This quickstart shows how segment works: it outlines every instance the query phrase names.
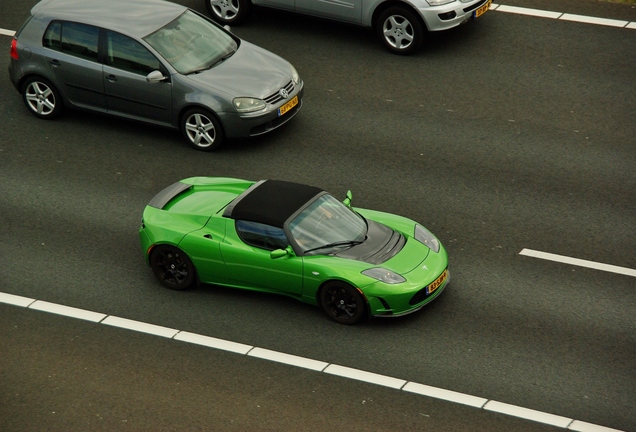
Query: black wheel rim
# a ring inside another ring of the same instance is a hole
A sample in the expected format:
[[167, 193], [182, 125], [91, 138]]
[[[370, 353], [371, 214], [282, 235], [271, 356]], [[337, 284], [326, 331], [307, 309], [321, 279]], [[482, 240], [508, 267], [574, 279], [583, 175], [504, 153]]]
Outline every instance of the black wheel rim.
[[166, 283], [171, 285], [178, 286], [187, 281], [189, 274], [188, 262], [178, 253], [167, 251], [157, 251], [158, 255], [154, 262], [155, 269], [159, 277]]
[[340, 320], [350, 320], [354, 319], [359, 309], [359, 305], [356, 296], [349, 290], [341, 286], [327, 287], [324, 294], [324, 303], [326, 310], [336, 318]]

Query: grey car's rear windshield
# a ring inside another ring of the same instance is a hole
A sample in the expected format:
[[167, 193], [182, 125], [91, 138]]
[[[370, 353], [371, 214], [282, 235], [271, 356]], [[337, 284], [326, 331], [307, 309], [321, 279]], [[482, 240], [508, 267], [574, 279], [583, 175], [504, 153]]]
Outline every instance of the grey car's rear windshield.
[[152, 47], [181, 74], [186, 74], [201, 70], [207, 69], [234, 52], [237, 48], [237, 43], [229, 34], [197, 14], [188, 10], [177, 18], [158, 30], [143, 38]]

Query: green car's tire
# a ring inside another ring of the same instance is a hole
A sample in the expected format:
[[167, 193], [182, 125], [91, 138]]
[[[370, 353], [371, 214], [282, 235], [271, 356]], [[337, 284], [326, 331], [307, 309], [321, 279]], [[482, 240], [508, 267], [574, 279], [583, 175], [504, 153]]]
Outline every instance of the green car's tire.
[[159, 245], [154, 248], [150, 257], [150, 265], [155, 275], [166, 287], [176, 290], [184, 290], [190, 288], [196, 279], [195, 274], [195, 268], [192, 262], [186, 254], [178, 248], [168, 245]]
[[366, 303], [361, 294], [355, 288], [348, 284], [340, 281], [331, 281], [324, 285], [320, 291], [319, 298], [319, 303], [324, 312], [332, 319], [338, 323], [350, 325], [355, 324], [362, 320], [366, 315]]

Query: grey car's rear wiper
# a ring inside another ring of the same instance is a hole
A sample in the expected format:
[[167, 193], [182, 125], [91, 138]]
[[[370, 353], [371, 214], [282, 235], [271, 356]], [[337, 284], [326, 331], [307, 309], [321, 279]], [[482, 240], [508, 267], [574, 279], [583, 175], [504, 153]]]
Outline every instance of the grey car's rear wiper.
[[335, 242], [328, 244], [327, 244], [306, 250], [306, 251], [303, 252], [306, 253], [326, 248], [345, 246], [347, 246], [352, 247], [357, 245], [363, 243], [363, 241], [347, 240], [348, 241], [343, 241]]

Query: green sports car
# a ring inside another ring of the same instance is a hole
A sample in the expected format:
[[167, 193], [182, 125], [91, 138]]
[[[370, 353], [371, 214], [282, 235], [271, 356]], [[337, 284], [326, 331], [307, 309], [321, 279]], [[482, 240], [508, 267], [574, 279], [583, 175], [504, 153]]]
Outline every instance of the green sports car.
[[168, 288], [182, 290], [198, 283], [205, 283], [287, 295], [320, 307], [334, 321], [344, 324], [355, 324], [367, 316], [393, 317], [415, 312], [438, 296], [450, 280], [446, 250], [434, 235], [421, 225], [407, 218], [387, 213], [351, 207], [351, 191], [342, 202], [320, 188], [279, 180], [250, 181], [230, 178], [196, 177], [182, 180], [160, 191], [145, 208], [139, 233], [142, 247], [147, 261], [157, 278]]

